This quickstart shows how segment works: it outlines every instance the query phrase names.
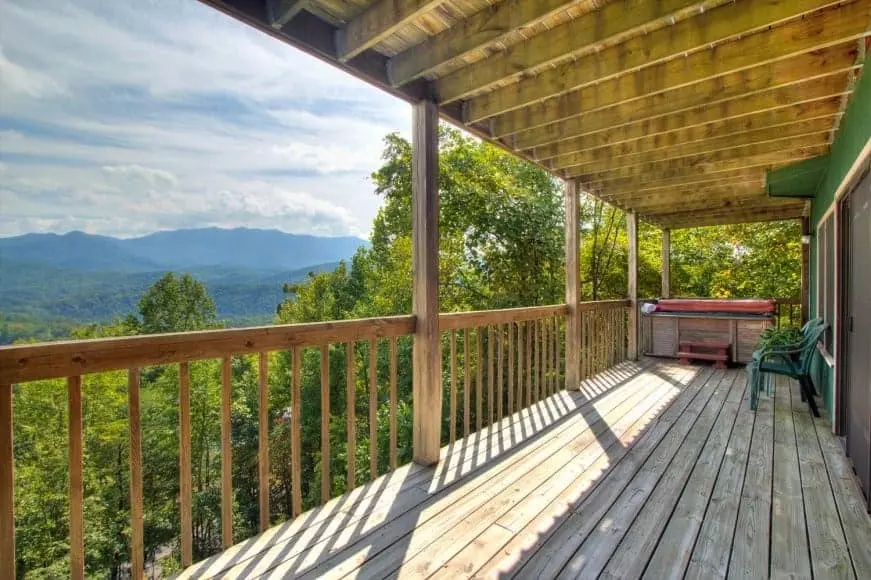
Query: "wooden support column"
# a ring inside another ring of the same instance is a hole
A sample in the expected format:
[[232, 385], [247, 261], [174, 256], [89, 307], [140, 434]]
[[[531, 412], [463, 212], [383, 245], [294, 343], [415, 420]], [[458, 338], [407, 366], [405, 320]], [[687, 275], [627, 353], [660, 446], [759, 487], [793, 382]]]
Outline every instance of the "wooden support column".
[[439, 458], [442, 399], [440, 338], [438, 324], [439, 309], [438, 270], [439, 231], [438, 166], [438, 108], [434, 102], [424, 100], [413, 105], [412, 213], [413, 275], [413, 314], [416, 318], [413, 351], [413, 460], [419, 464], [428, 465], [437, 463]]
[[565, 357], [566, 389], [576, 389], [580, 388], [581, 366], [581, 329], [579, 304], [580, 300], [579, 242], [579, 200], [578, 185], [575, 180], [565, 181], [565, 277], [566, 303], [568, 307], [568, 312], [566, 316]]
[[670, 229], [664, 229], [662, 230], [661, 279], [661, 298], [670, 298]]
[[801, 217], [801, 232], [803, 237], [803, 241], [801, 245], [801, 277], [800, 281], [801, 285], [800, 292], [801, 292], [800, 301], [801, 321], [803, 326], [808, 321], [809, 317], [809, 261], [810, 243], [803, 243], [806, 236], [810, 236], [810, 225], [808, 217]]
[[628, 297], [630, 301], [630, 307], [627, 332], [628, 336], [628, 349], [627, 356], [629, 360], [638, 360], [638, 298], [637, 277], [638, 247], [637, 216], [633, 211], [626, 212], [627, 224], [628, 254]]
[[0, 384], [0, 578], [16, 578], [14, 511], [14, 468], [13, 445], [13, 386], [9, 384]]

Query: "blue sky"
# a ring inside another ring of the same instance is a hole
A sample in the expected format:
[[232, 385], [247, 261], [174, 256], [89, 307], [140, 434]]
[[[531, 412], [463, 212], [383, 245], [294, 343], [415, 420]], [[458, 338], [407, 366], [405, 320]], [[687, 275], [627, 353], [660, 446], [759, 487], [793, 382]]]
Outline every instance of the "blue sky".
[[367, 235], [378, 204], [369, 175], [379, 165], [383, 135], [396, 130], [407, 137], [410, 131], [410, 106], [193, 0], [1, 0], [0, 5], [0, 235], [77, 230], [126, 237], [167, 229], [207, 226], [276, 228], [288, 232], [327, 235]]

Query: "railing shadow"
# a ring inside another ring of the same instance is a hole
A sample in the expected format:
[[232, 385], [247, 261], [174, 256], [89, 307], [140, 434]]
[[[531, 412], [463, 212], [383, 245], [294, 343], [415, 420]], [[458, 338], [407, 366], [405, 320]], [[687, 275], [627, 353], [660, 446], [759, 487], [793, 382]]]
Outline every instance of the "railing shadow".
[[[681, 384], [665, 373], [658, 373], [646, 365], [623, 363], [585, 381], [577, 391], [561, 391], [442, 449], [443, 460], [435, 467], [406, 466], [253, 538], [207, 560], [183, 573], [183, 577], [197, 578], [233, 576], [250, 577], [265, 573], [281, 577], [319, 577], [325, 574], [340, 576], [358, 570], [369, 576], [388, 576], [431, 541], [436, 541], [443, 534], [432, 534], [425, 538], [414, 532], [426, 521], [446, 530], [470, 516], [490, 498], [487, 482], [510, 473], [511, 464], [521, 455], [547, 451], [545, 444], [563, 429], [573, 428], [568, 422], [581, 415], [584, 429], [591, 429], [608, 462], [614, 464], [625, 452], [625, 446], [595, 405], [602, 398], [617, 391], [646, 371], [676, 386]], [[463, 490], [465, 485], [470, 488], [459, 496], [464, 500], [474, 496], [482, 500], [478, 506], [473, 500], [469, 515], [437, 504], [446, 492]]]

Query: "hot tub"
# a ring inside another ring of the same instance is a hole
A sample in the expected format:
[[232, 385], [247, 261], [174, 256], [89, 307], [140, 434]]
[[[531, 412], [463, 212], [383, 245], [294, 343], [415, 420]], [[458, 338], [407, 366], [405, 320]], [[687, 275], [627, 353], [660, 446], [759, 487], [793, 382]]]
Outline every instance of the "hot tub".
[[745, 363], [752, 360], [752, 353], [758, 346], [759, 337], [764, 329], [773, 325], [775, 308], [774, 300], [758, 299], [663, 299], [655, 302], [656, 308], [654, 312], [641, 315], [641, 344], [643, 352], [648, 355], [677, 358], [680, 341], [717, 342], [728, 342], [731, 362]]

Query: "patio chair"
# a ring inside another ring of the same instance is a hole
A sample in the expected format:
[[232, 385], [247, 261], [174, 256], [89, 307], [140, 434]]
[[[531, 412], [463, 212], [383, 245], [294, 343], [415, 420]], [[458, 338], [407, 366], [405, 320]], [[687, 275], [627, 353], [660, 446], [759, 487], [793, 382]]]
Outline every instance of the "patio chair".
[[763, 349], [757, 358], [747, 364], [748, 384], [751, 390], [750, 404], [752, 409], [756, 411], [763, 374], [768, 374], [786, 376], [799, 382], [803, 400], [807, 401], [811, 411], [815, 417], [819, 417], [819, 411], [814, 398], [815, 392], [810, 374], [813, 361], [817, 353], [816, 344], [828, 328], [826, 323], [809, 328], [804, 336], [799, 349]]
[[[802, 347], [808, 339], [808, 335], [818, 326], [824, 323], [823, 318], [818, 317], [810, 320], [803, 325], [800, 330], [801, 339], [797, 342], [791, 343], [786, 342], [778, 344], [769, 344], [762, 348], [755, 350], [752, 354], [753, 361], [760, 361], [765, 351], [791, 351], [796, 354], [801, 351]], [[765, 380], [766, 391], [769, 396], [771, 395], [771, 376], [766, 376], [758, 380]], [[796, 358], [794, 353], [793, 360]]]

